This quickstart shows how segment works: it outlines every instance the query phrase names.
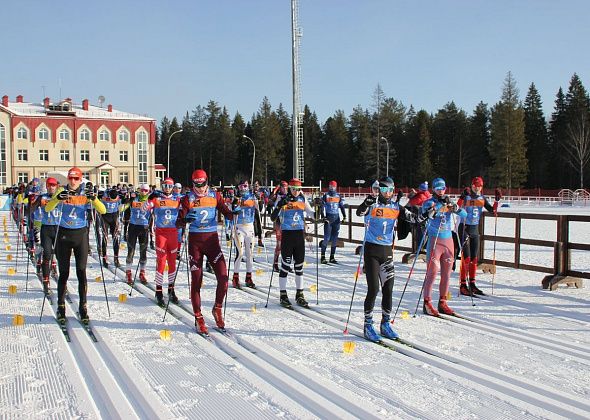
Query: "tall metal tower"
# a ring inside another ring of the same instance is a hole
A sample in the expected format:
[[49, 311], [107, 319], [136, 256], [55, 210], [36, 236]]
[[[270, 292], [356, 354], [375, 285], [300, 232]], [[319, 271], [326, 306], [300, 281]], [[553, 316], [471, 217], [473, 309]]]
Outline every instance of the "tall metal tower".
[[293, 123], [293, 176], [304, 182], [304, 156], [303, 133], [303, 113], [301, 109], [301, 100], [300, 87], [301, 83], [300, 74], [299, 48], [302, 35], [301, 29], [298, 24], [298, 0], [291, 0], [292, 34], [292, 74], [293, 96], [293, 115], [292, 119]]

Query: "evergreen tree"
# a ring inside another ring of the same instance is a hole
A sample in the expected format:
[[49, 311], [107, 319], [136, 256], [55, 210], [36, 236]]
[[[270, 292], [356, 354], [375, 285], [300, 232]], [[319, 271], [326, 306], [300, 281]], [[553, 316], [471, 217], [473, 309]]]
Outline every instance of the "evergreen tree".
[[571, 79], [569, 88], [565, 98], [566, 132], [563, 144], [565, 150], [569, 156], [568, 163], [575, 169], [579, 176], [579, 182], [580, 188], [583, 188], [584, 182], [584, 172], [587, 165], [590, 160], [590, 98], [578, 75], [574, 74]]
[[[368, 111], [363, 109], [360, 105], [353, 109], [353, 111], [349, 118], [349, 124], [348, 128], [352, 157], [351, 168], [355, 175], [354, 179], [361, 179], [365, 180], [365, 186], [375, 179], [376, 169], [376, 150], [374, 146], [374, 138], [371, 132], [371, 119]], [[315, 165], [319, 167], [319, 160]], [[322, 169], [318, 168], [317, 173]]]
[[319, 178], [315, 169], [315, 163], [314, 161], [317, 154], [322, 135], [322, 130], [318, 122], [317, 116], [315, 112], [312, 113], [307, 105], [304, 108], [303, 122], [304, 144], [304, 159], [306, 184], [318, 185]]
[[525, 132], [527, 146], [527, 157], [530, 169], [528, 181], [528, 186], [538, 188], [544, 186], [547, 175], [548, 149], [548, 138], [546, 122], [543, 114], [541, 98], [534, 84], [531, 82], [524, 104]]
[[550, 126], [549, 147], [552, 166], [554, 170], [548, 180], [547, 187], [552, 188], [562, 188], [569, 185], [568, 175], [571, 171], [568, 161], [568, 156], [560, 151], [561, 145], [566, 142], [566, 125], [567, 121], [566, 110], [565, 96], [561, 87], [560, 87], [557, 93], [554, 108], [549, 126]]
[[413, 131], [417, 131], [417, 136], [414, 165], [413, 176], [408, 185], [413, 187], [415, 185], [425, 181], [430, 181], [434, 176], [432, 161], [432, 143], [430, 135], [430, 129], [431, 119], [429, 114], [425, 110], [420, 110], [413, 121], [412, 120]]
[[[404, 128], [406, 121], [406, 108], [402, 103], [392, 98], [386, 98], [382, 103], [380, 120], [378, 115], [375, 115], [375, 125], [377, 129], [375, 136], [378, 142], [382, 142], [381, 153], [379, 161], [381, 167], [379, 171], [382, 177], [386, 174], [387, 162], [387, 146], [382, 137], [386, 138], [389, 145], [389, 174], [392, 178], [397, 179], [401, 173], [399, 165], [400, 161], [396, 159], [398, 147], [402, 144], [404, 136]], [[381, 129], [379, 132], [379, 125], [381, 125]]]
[[251, 176], [251, 160], [248, 160], [248, 154], [252, 146], [249, 140], [242, 137], [246, 132], [246, 125], [241, 115], [238, 111], [234, 116], [231, 125], [231, 135], [234, 139], [236, 156], [235, 161], [228, 172], [229, 177], [227, 179], [226, 184], [236, 185], [236, 183], [243, 179], [249, 179]]
[[252, 120], [252, 135], [250, 136], [256, 144], [256, 148], [259, 152], [260, 158], [256, 159], [255, 168], [255, 180], [259, 180], [262, 184], [269, 185], [271, 180], [278, 180], [285, 174], [286, 158], [286, 145], [277, 115], [272, 110], [271, 105], [267, 97], [264, 97], [261, 105], [258, 111]]
[[468, 179], [477, 176], [481, 176], [488, 180], [489, 175], [487, 170], [490, 160], [489, 150], [490, 140], [490, 113], [486, 103], [480, 102], [476, 107], [468, 120], [468, 133], [467, 138], [469, 159], [467, 165], [469, 175]]
[[508, 189], [520, 187], [525, 182], [528, 171], [528, 165], [526, 155], [526, 142], [524, 130], [524, 112], [519, 102], [516, 83], [509, 71], [504, 83], [501, 101], [496, 104], [492, 110], [491, 117], [491, 131], [490, 154], [493, 162], [491, 172], [492, 181], [497, 185]]
[[324, 169], [322, 175], [322, 181], [324, 185], [328, 182], [333, 179], [337, 180], [341, 185], [350, 185], [354, 183], [354, 175], [350, 170], [350, 145], [347, 127], [347, 121], [344, 112], [340, 110], [336, 112], [334, 116], [327, 119], [324, 128], [324, 137], [323, 146], [321, 152], [324, 163]]

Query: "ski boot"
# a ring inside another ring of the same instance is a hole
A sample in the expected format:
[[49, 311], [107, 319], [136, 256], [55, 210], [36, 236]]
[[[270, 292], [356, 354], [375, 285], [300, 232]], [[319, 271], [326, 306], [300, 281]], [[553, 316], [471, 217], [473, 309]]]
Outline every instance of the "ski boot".
[[330, 264], [338, 264], [337, 260], [335, 260], [334, 255], [331, 255], [329, 261]]
[[215, 304], [215, 305], [212, 309], [212, 313], [217, 326], [220, 329], [225, 329], [225, 326], [222, 312], [223, 308], [222, 308], [221, 304]]
[[240, 281], [239, 277], [239, 273], [233, 273], [232, 282], [233, 289], [234, 288], [241, 289]]
[[472, 296], [472, 293], [469, 287], [466, 282], [462, 281], [460, 285], [460, 294], [466, 296]]
[[256, 285], [254, 283], [252, 279], [252, 273], [246, 273], [245, 283], [247, 288], [248, 287], [254, 289], [256, 289]]
[[264, 245], [261, 238], [259, 238], [258, 241], [258, 247], [264, 248]]
[[79, 308], [79, 313], [80, 319], [82, 323], [87, 325], [89, 323], [89, 319], [87, 310], [87, 306], [86, 302], [82, 302], [84, 303], [80, 303]]
[[144, 269], [140, 269], [140, 272], [139, 277], [140, 281], [143, 285], [147, 285], [148, 282], [146, 277], [145, 276], [145, 271]]
[[364, 338], [368, 340], [373, 342], [377, 342], [381, 341], [381, 338], [374, 328], [372, 319], [365, 319], [364, 326]]
[[424, 300], [423, 309], [423, 313], [430, 316], [439, 317], [439, 312], [432, 306], [432, 302], [430, 298], [425, 298]]
[[102, 258], [102, 264], [104, 268], [108, 268], [109, 266], [107, 259], [106, 255], [105, 257], [104, 255]]
[[280, 292], [280, 305], [286, 308], [292, 309], [292, 305], [289, 299], [286, 291], [282, 290]]
[[36, 273], [38, 276], [41, 275], [42, 269], [42, 264], [41, 260], [37, 260], [36, 265]]
[[449, 307], [448, 307], [446, 299], [440, 299], [438, 305], [438, 309], [439, 313], [451, 316], [454, 315], [454, 311]]
[[304, 297], [303, 293], [303, 289], [297, 289], [296, 294], [296, 303], [301, 306], [304, 307], [308, 308], [310, 306]]
[[131, 286], [133, 283], [132, 273], [130, 269], [126, 270], [126, 278], [127, 284]]
[[120, 268], [121, 266], [121, 264], [120, 264], [118, 256], [114, 256], [113, 261], [116, 268]]
[[469, 285], [472, 293], [475, 295], [477, 295], [484, 296], [485, 294], [477, 287], [474, 279], [470, 279], [469, 281]]
[[163, 296], [162, 287], [160, 286], [156, 286], [155, 297], [159, 306], [165, 306], [165, 304]]
[[198, 333], [206, 335], [208, 334], [208, 330], [201, 312], [197, 311], [195, 314], [195, 326], [197, 330]]
[[169, 286], [168, 289], [168, 293], [169, 301], [170, 301], [175, 304], [178, 304], [179, 300], [175, 293], [175, 291], [174, 286]]
[[227, 242], [231, 241], [230, 240], [230, 236], [227, 232], [225, 235], [225, 237]]
[[56, 314], [57, 321], [61, 324], [65, 324], [66, 322], [65, 308], [65, 304], [58, 304], [57, 311], [57, 316]]
[[43, 291], [45, 295], [50, 295], [51, 293], [49, 278], [50, 277], [44, 277], [43, 280]]
[[390, 339], [395, 340], [399, 338], [399, 335], [392, 329], [389, 317], [385, 318], [384, 316], [381, 321], [380, 328], [380, 332], [382, 336], [387, 338]]
[[325, 254], [322, 254], [321, 257], [321, 261], [320, 259], [321, 264], [328, 264], [328, 260], [325, 258]]

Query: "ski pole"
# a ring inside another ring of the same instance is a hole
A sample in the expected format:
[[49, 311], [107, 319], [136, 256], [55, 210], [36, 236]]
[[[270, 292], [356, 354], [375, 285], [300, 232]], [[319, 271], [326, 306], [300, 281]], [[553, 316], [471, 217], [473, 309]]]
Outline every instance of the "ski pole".
[[132, 290], [133, 292], [134, 285], [136, 281], [138, 270], [139, 270], [140, 260], [139, 260], [137, 264], [132, 283], [130, 286], [130, 290], [129, 295], [130, 297], [132, 294]]
[[[421, 301], [422, 295], [424, 288], [426, 279], [432, 258], [431, 254], [435, 250], [438, 239], [439, 234], [441, 225], [442, 225], [442, 221], [440, 221], [438, 226], [436, 235], [434, 239], [433, 244], [427, 252], [427, 266], [425, 275], [424, 279], [419, 296], [413, 316], [414, 317], [416, 317], [417, 312], [420, 301]], [[425, 231], [425, 235], [429, 234]], [[436, 213], [435, 216], [436, 218]]]
[[315, 227], [316, 250], [316, 305], [319, 305], [319, 250], [319, 241], [318, 222], [317, 218], [319, 215], [319, 208], [315, 202], [315, 200], [314, 199], [316, 221], [315, 219], [314, 223]]
[[[227, 275], [228, 279], [228, 284], [229, 282], [229, 278], [231, 270], [232, 255], [233, 247], [234, 249], [233, 242], [235, 235], [236, 225], [235, 220], [232, 227], [230, 231], [230, 245], [229, 258]], [[225, 320], [225, 315], [227, 303], [227, 297], [228, 295], [229, 283], [226, 289], [224, 305], [223, 317]]]
[[496, 247], [497, 227], [497, 223], [498, 217], [496, 212], [495, 216], [494, 229], [494, 235], [493, 256], [493, 263], [492, 284], [492, 296], [494, 293], [494, 283], [496, 271]]
[[413, 262], [410, 270], [405, 284], [398, 304], [395, 312], [391, 322], [393, 324], [397, 315], [399, 309], [407, 288], [409, 282], [413, 272], [416, 263], [423, 247], [426, 244], [427, 232], [430, 222], [428, 220], [424, 229], [424, 233], [421, 239]]
[[[96, 211], [93, 207], [91, 214], [91, 220], [94, 225], [95, 229], [95, 237], [97, 246], [97, 250], [99, 257], [99, 263], [105, 298], [108, 314], [110, 319], [110, 310], [107, 292], [106, 288], [106, 284], [104, 280], [104, 274], [102, 262], [102, 244], [100, 240], [100, 227], [96, 220], [97, 216], [95, 215]], [[102, 238], [105, 240], [106, 242], [106, 238]], [[101, 219], [102, 222], [102, 216]]]

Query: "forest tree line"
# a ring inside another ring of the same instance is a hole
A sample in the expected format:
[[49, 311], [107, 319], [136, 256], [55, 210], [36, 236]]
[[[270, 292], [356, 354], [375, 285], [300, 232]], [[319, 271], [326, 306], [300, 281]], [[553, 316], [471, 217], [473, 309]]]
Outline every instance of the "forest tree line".
[[[488, 184], [504, 188], [538, 188], [551, 189], [584, 187], [590, 158], [590, 98], [578, 75], [573, 74], [566, 93], [559, 87], [551, 116], [544, 116], [540, 95], [534, 83], [530, 84], [525, 98], [521, 101], [516, 82], [509, 71], [503, 83], [500, 100], [491, 106], [481, 101], [469, 115], [450, 101], [433, 114], [423, 109], [418, 110], [386, 95], [378, 84], [374, 91], [370, 108], [355, 107], [349, 115], [340, 109], [322, 123], [308, 106], [304, 107], [303, 124], [305, 155], [305, 185], [316, 185], [335, 179], [342, 186], [354, 186], [357, 179], [372, 180], [386, 174], [386, 138], [389, 145], [389, 174], [399, 186], [413, 186], [437, 176], [443, 177], [451, 187], [467, 186], [473, 176], [483, 176]], [[290, 113], [280, 104], [275, 110], [265, 96], [258, 110], [248, 122], [238, 113], [231, 117], [227, 108], [213, 101], [186, 114], [181, 120], [164, 117], [159, 125], [156, 148], [156, 162], [166, 165], [168, 137], [176, 130], [183, 130], [172, 138], [170, 150], [170, 174], [177, 182], [188, 183], [193, 170], [198, 167], [207, 170], [211, 183], [229, 185], [250, 177], [253, 147], [249, 140], [242, 137], [245, 133], [256, 145], [255, 178], [263, 184], [292, 177], [292, 130]]]

